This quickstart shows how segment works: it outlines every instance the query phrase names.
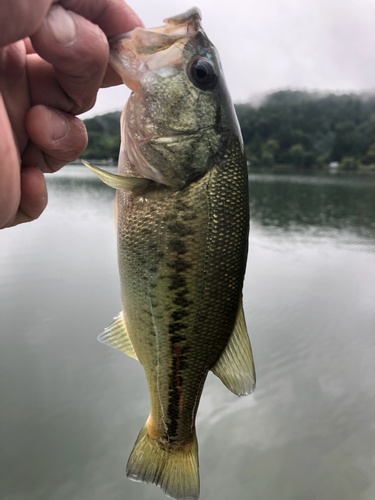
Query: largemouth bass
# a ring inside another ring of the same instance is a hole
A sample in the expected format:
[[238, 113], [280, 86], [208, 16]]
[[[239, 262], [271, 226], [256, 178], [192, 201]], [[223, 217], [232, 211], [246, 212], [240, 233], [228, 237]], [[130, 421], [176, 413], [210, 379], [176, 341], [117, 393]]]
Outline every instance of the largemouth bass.
[[133, 480], [157, 484], [169, 497], [177, 499], [197, 499], [199, 494], [198, 449], [195, 426], [195, 419], [202, 390], [208, 371], [213, 371], [231, 391], [240, 396], [251, 393], [256, 385], [253, 359], [242, 306], [242, 291], [247, 255], [249, 222], [248, 177], [240, 129], [226, 85], [217, 51], [202, 29], [200, 11], [194, 8], [185, 13], [165, 20], [166, 25], [155, 29], [138, 29], [111, 42], [111, 64], [132, 92], [121, 118], [122, 141], [117, 176], [87, 164], [104, 182], [117, 189], [117, 225], [118, 253], [123, 310], [98, 339], [139, 360], [145, 370], [151, 399], [151, 413], [135, 444], [127, 465], [127, 476]]

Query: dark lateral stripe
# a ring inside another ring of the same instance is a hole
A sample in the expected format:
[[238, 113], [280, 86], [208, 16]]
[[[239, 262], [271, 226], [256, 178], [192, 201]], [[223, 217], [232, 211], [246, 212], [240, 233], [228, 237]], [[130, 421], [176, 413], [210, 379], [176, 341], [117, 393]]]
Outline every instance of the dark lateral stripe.
[[184, 380], [183, 374], [184, 370], [187, 366], [186, 359], [187, 346], [184, 349], [185, 331], [188, 326], [181, 322], [175, 322], [170, 324], [170, 331], [169, 329], [171, 345], [172, 364], [169, 382], [169, 392], [167, 414], [168, 437], [173, 439], [177, 437], [179, 423], [183, 408], [184, 398], [183, 384]]

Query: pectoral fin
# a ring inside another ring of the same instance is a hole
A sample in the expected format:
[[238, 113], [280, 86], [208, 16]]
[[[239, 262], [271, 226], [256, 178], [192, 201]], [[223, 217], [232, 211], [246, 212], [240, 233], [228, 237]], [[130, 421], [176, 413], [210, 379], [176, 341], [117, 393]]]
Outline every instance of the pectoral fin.
[[127, 331], [123, 317], [122, 310], [114, 319], [114, 320], [98, 337], [98, 341], [105, 344], [109, 346], [120, 350], [126, 354], [138, 360], [137, 356], [135, 352]]
[[241, 300], [233, 332], [226, 347], [218, 360], [211, 370], [218, 377], [219, 377], [226, 387], [235, 394], [239, 396], [250, 394], [254, 390], [256, 381], [253, 357], [249, 337], [247, 331], [243, 309], [243, 305]]
[[149, 186], [151, 181], [149, 179], [132, 177], [127, 177], [114, 174], [110, 173], [95, 166], [84, 160], [82, 160], [85, 166], [95, 173], [100, 180], [109, 186], [116, 189], [122, 189], [133, 192], [138, 194], [142, 192]]

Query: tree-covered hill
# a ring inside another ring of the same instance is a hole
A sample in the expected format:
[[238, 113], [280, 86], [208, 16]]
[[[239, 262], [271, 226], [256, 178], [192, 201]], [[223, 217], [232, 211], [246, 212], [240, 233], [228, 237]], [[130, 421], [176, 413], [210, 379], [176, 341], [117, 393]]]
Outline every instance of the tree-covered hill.
[[354, 167], [356, 162], [375, 163], [375, 96], [354, 94], [342, 95], [331, 94], [327, 95], [297, 91], [281, 91], [268, 95], [261, 106], [255, 107], [250, 104], [237, 105], [236, 108], [244, 139], [247, 155], [253, 165], [291, 164], [301, 167], [321, 166], [332, 161], [338, 161], [350, 167], [350, 161]]
[[[292, 165], [302, 168], [321, 167], [332, 161], [339, 161], [344, 168], [355, 168], [360, 164], [375, 164], [375, 95], [366, 94], [326, 95], [297, 91], [280, 91], [268, 95], [260, 106], [254, 106], [250, 103], [235, 105], [242, 131], [248, 158], [253, 166]], [[120, 112], [115, 112], [85, 120], [90, 142], [81, 158], [96, 159], [117, 159], [120, 142], [120, 130], [119, 126]]]
[[117, 161], [120, 144], [120, 120], [121, 112], [117, 111], [92, 118], [84, 120], [88, 134], [88, 146], [80, 158], [87, 159], [101, 159], [99, 160], [113, 159]]

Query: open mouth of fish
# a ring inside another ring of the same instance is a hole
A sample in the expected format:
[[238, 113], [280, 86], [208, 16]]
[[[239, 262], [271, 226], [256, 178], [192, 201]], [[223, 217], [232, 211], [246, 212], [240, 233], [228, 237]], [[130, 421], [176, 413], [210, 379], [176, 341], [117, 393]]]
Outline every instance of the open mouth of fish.
[[120, 35], [111, 39], [110, 64], [121, 76], [125, 84], [134, 92], [139, 88], [141, 76], [144, 71], [150, 71], [154, 72], [165, 71], [166, 66], [171, 71], [177, 71], [184, 63], [183, 53], [182, 49], [201, 28], [200, 21], [201, 16], [199, 9], [193, 8], [190, 16], [185, 17], [183, 23], [180, 15], [163, 20], [167, 24], [158, 28], [148, 29], [136, 28], [131, 32]]

